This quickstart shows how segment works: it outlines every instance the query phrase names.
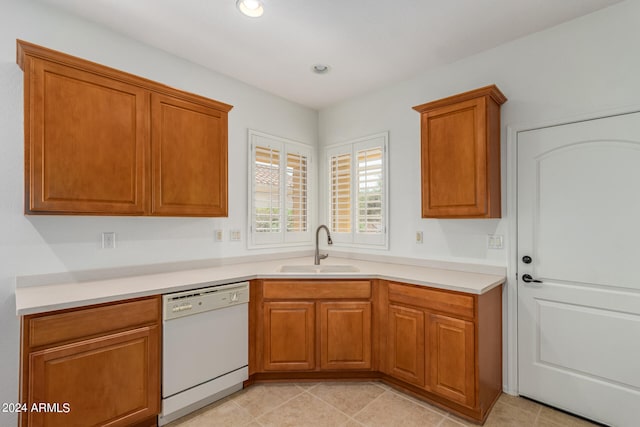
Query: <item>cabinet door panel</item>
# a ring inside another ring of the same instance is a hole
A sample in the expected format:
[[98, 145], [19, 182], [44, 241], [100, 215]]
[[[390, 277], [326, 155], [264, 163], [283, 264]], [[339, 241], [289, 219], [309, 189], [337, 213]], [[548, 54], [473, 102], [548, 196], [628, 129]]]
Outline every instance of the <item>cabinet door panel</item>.
[[64, 410], [63, 404], [68, 403], [70, 411], [66, 413], [46, 412], [28, 412], [28, 426], [68, 427], [94, 425], [126, 426], [153, 416], [159, 412], [160, 398], [159, 371], [160, 366], [159, 343], [159, 329], [156, 325], [31, 353], [29, 358], [30, 372], [28, 404], [39, 403], [59, 404], [59, 409]]
[[428, 362], [429, 368], [429, 384], [431, 391], [438, 394], [471, 407], [475, 405], [475, 394], [474, 323], [441, 315], [429, 314], [429, 358]]
[[321, 302], [320, 307], [320, 331], [321, 369], [371, 369], [371, 302]]
[[388, 339], [388, 374], [402, 380], [421, 386], [425, 385], [425, 323], [423, 311], [395, 305], [389, 305]]
[[143, 214], [145, 210], [144, 194], [146, 157], [148, 153], [148, 93], [143, 89], [94, 74], [39, 59], [30, 59], [25, 82], [28, 106], [24, 109], [27, 135], [25, 170], [28, 213], [76, 213]]
[[263, 361], [263, 369], [268, 370], [281, 370], [285, 371], [296, 370], [310, 370], [315, 368], [315, 304], [311, 302], [265, 302], [264, 307], [264, 323], [263, 340], [264, 344]]
[[485, 118], [486, 114], [485, 99], [481, 98], [427, 112], [422, 115], [422, 165], [423, 217], [431, 217], [437, 215], [456, 215], [469, 216], [486, 214], [487, 194], [486, 129]]
[[193, 216], [227, 216], [227, 113], [216, 109], [166, 96], [153, 93], [152, 100], [152, 166], [153, 192], [152, 213], [156, 215]]

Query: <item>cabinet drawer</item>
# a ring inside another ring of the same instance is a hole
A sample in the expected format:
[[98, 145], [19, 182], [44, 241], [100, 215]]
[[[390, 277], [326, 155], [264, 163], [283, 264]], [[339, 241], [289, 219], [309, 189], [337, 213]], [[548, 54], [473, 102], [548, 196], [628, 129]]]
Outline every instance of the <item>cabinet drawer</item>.
[[263, 282], [263, 295], [264, 299], [338, 299], [347, 298], [352, 299], [357, 298], [367, 299], [371, 297], [371, 285], [370, 281], [356, 280], [271, 280]]
[[410, 305], [462, 316], [470, 318], [474, 318], [474, 297], [471, 295], [467, 295], [459, 293], [436, 290], [431, 288], [399, 284], [395, 283], [389, 283], [389, 300]]
[[28, 360], [30, 374], [28, 382], [29, 393], [27, 402], [29, 408], [40, 402], [66, 402], [72, 411], [66, 413], [35, 411], [22, 414], [28, 419], [26, 426], [66, 427], [71, 426], [131, 426], [144, 419], [155, 416], [160, 408], [160, 326], [153, 325], [59, 346], [30, 353]]
[[119, 302], [110, 305], [93, 307], [47, 315], [38, 315], [34, 317], [27, 317], [29, 338], [28, 343], [29, 347], [35, 347], [77, 340], [86, 337], [96, 336], [116, 331], [159, 322], [160, 310], [160, 296], [138, 300]]

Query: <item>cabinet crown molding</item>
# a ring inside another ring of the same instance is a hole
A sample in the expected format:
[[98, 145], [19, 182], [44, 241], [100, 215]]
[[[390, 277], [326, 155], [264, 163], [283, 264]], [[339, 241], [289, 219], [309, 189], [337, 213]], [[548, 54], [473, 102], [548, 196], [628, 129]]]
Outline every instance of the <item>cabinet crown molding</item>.
[[153, 92], [160, 93], [183, 99], [187, 101], [196, 103], [225, 112], [229, 112], [234, 106], [228, 104], [185, 91], [125, 72], [103, 65], [48, 48], [18, 39], [16, 41], [17, 48], [16, 51], [17, 57], [16, 62], [24, 72], [27, 65], [27, 57], [31, 57], [45, 60], [81, 70], [88, 71], [101, 76], [145, 89]]
[[485, 96], [489, 96], [497, 105], [501, 105], [507, 101], [506, 96], [500, 91], [496, 85], [490, 85], [484, 87], [462, 93], [445, 98], [412, 107], [415, 110], [421, 113], [437, 108], [455, 103], [469, 100]]

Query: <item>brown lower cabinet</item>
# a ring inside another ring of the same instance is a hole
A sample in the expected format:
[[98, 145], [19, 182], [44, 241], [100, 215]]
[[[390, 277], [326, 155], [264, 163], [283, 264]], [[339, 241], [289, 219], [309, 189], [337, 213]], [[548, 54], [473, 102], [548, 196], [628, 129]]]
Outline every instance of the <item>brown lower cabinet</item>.
[[[320, 280], [270, 279], [251, 281], [249, 316], [249, 384], [262, 381], [295, 380], [379, 380], [475, 422], [483, 423], [502, 390], [502, 290], [499, 286], [481, 295], [477, 295], [380, 280]], [[28, 406], [48, 404], [47, 410], [21, 412], [20, 427], [108, 425], [113, 426], [155, 426], [160, 407], [161, 298], [155, 296], [145, 298], [26, 316], [22, 317], [21, 401]]]
[[22, 320], [21, 400], [28, 410], [21, 413], [20, 423], [22, 427], [30, 426], [66, 427], [96, 425], [123, 426], [155, 426], [160, 408], [160, 383], [161, 301], [159, 296], [109, 304], [26, 316]]
[[386, 380], [399, 387], [465, 417], [482, 423], [502, 391], [502, 287], [498, 286], [485, 294], [477, 295], [393, 282], [381, 281], [379, 287], [381, 298], [380, 351], [381, 368]]
[[265, 280], [252, 282], [250, 332], [251, 343], [250, 348], [250, 371], [267, 373], [302, 372], [372, 370], [372, 321], [371, 282], [367, 280]]
[[395, 387], [476, 422], [483, 423], [502, 391], [502, 287], [498, 286], [485, 294], [477, 295], [380, 280], [274, 280], [254, 280], [251, 285], [250, 320], [250, 378], [247, 383], [281, 380], [360, 379], [381, 380]]

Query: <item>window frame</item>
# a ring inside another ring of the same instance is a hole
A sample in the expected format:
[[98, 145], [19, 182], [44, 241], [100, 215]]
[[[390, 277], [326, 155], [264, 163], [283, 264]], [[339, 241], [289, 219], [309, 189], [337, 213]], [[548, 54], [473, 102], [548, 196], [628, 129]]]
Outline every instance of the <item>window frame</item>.
[[[388, 147], [389, 131], [330, 145], [325, 147], [324, 151], [325, 169], [327, 176], [325, 180], [326, 188], [327, 207], [325, 213], [327, 220], [327, 224], [331, 231], [333, 241], [335, 246], [365, 248], [389, 250], [389, 170], [388, 163], [389, 154]], [[382, 225], [383, 231], [377, 234], [358, 232], [358, 157], [358, 152], [381, 146], [382, 152], [382, 201], [381, 205], [382, 215]], [[350, 201], [351, 209], [350, 216], [351, 232], [337, 232], [333, 226], [333, 199], [332, 186], [333, 182], [332, 167], [332, 158], [339, 155], [350, 154]]]
[[[311, 229], [314, 223], [314, 193], [313, 166], [314, 148], [307, 144], [258, 131], [249, 129], [248, 134], [248, 190], [247, 245], [249, 249], [311, 245], [312, 241]], [[280, 228], [278, 232], [268, 233], [256, 232], [255, 227], [255, 222], [256, 158], [256, 146], [267, 147], [279, 151], [279, 200]], [[287, 231], [288, 220], [287, 209], [287, 167], [289, 154], [306, 157], [306, 231]]]

